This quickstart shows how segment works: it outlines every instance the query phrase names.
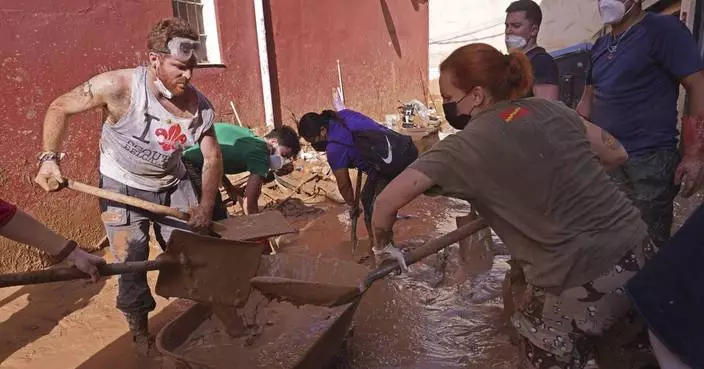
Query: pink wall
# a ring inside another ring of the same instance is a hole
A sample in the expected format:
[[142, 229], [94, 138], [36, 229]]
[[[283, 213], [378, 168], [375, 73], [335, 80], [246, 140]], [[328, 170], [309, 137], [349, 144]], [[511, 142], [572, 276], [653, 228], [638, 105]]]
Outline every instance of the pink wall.
[[[117, 68], [130, 68], [146, 60], [146, 37], [152, 25], [162, 17], [172, 16], [172, 7], [168, 0], [123, 1], [119, 0], [65, 0], [61, 1], [26, 0], [1, 3], [0, 8], [0, 61], [3, 87], [0, 91], [0, 101], [4, 114], [0, 139], [0, 149], [4, 157], [0, 164], [0, 197], [13, 202], [56, 230], [85, 244], [95, 243], [103, 234], [96, 198], [64, 190], [57, 194], [46, 194], [32, 183], [37, 170], [36, 157], [41, 150], [41, 125], [46, 108], [54, 98], [95, 74]], [[218, 0], [219, 29], [223, 62], [227, 68], [197, 69], [194, 83], [208, 96], [224, 119], [233, 119], [229, 101], [235, 100], [241, 119], [253, 125], [263, 121], [262, 103], [253, 6], [251, 1]], [[97, 185], [98, 145], [100, 115], [95, 112], [77, 116], [71, 120], [64, 146], [67, 156], [62, 166], [64, 176]], [[37, 267], [40, 260], [34, 252], [28, 252], [4, 239], [0, 239], [0, 271]]]
[[378, 119], [383, 118], [383, 114], [394, 114], [398, 99], [403, 101], [413, 98], [423, 99], [422, 84], [427, 82], [428, 38], [428, 6], [426, 0], [364, 0], [360, 1], [338, 0], [313, 1], [303, 0], [270, 0], [272, 25], [278, 82], [278, 89], [284, 122], [289, 123], [291, 115], [289, 109], [299, 116], [306, 112], [331, 108], [331, 89], [339, 83], [335, 60], [340, 59], [346, 101], [348, 106]]

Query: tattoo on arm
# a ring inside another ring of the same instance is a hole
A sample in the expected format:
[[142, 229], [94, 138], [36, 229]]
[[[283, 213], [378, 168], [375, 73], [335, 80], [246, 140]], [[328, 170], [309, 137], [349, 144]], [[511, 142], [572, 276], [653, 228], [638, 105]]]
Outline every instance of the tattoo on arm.
[[601, 136], [602, 141], [605, 145], [608, 148], [614, 151], [619, 150], [621, 150], [622, 146], [618, 140], [617, 140], [610, 134], [605, 130], [602, 129]]
[[92, 86], [90, 80], [85, 82], [84, 82], [81, 87], [81, 95], [85, 97], [94, 98], [94, 96], [92, 90]]

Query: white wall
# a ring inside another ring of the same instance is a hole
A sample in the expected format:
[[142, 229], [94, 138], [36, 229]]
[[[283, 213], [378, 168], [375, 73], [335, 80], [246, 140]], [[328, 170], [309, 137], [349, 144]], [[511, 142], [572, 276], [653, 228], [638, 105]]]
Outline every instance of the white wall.
[[[485, 42], [505, 52], [504, 31], [505, 9], [513, 0], [430, 0], [430, 39], [429, 52], [430, 80], [437, 79], [437, 68], [441, 61], [455, 49], [465, 44], [475, 42]], [[539, 37], [539, 44], [549, 50], [558, 49], [589, 40], [601, 27], [596, 0], [536, 0], [541, 6], [544, 18]]]

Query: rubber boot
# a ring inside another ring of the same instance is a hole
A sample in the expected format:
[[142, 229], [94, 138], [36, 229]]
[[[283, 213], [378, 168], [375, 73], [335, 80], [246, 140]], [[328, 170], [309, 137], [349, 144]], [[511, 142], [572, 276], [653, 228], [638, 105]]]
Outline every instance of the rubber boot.
[[148, 313], [127, 314], [126, 312], [125, 316], [127, 320], [130, 332], [132, 335], [133, 347], [138, 354], [142, 356], [155, 356], [156, 352], [154, 342], [154, 338], [149, 334], [148, 323]]

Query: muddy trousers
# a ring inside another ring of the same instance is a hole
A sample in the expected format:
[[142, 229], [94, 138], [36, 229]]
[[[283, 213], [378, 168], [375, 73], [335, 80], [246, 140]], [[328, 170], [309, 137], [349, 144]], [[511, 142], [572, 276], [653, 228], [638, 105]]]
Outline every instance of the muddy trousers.
[[593, 356], [600, 369], [634, 369], [659, 368], [650, 346], [646, 326], [631, 303], [625, 289], [626, 282], [636, 275], [655, 252], [655, 248], [649, 239], [628, 253], [608, 271], [584, 285], [567, 289], [557, 295], [535, 286], [528, 285], [511, 322], [519, 334], [520, 369], [582, 369]]
[[640, 211], [643, 219], [647, 225], [649, 234], [655, 245], [660, 249], [665, 246], [670, 237], [673, 220], [673, 202], [680, 188], [674, 184], [674, 173], [682, 157], [676, 149], [661, 149], [647, 154], [631, 156], [625, 164], [609, 172], [610, 176], [616, 181], [620, 190], [624, 192]]
[[[100, 200], [102, 218], [114, 257], [120, 262], [133, 261], [144, 261], [149, 258], [150, 224], [154, 226], [155, 238], [164, 250], [174, 228], [183, 228], [185, 223], [158, 216], [140, 209], [107, 200]], [[185, 210], [197, 206], [197, 201], [191, 182], [186, 178], [181, 180], [179, 184], [169, 189], [158, 192], [145, 191], [130, 187], [108, 177], [101, 175], [100, 187], [112, 191], [162, 205], [178, 208]], [[146, 273], [130, 273], [121, 275], [118, 280], [117, 308], [124, 313], [130, 315], [143, 315], [155, 309], [155, 303], [148, 285]]]

